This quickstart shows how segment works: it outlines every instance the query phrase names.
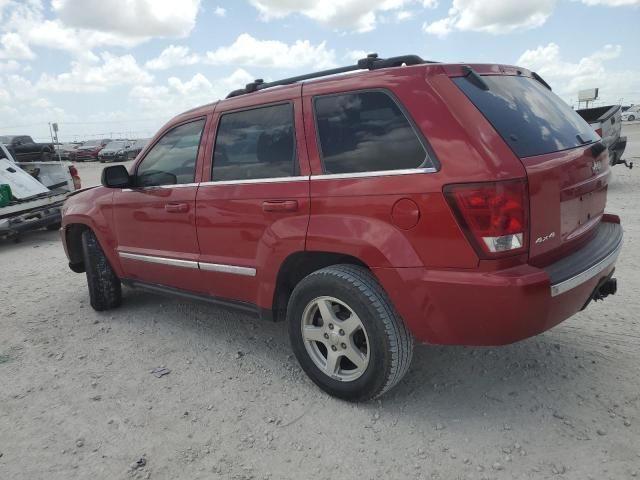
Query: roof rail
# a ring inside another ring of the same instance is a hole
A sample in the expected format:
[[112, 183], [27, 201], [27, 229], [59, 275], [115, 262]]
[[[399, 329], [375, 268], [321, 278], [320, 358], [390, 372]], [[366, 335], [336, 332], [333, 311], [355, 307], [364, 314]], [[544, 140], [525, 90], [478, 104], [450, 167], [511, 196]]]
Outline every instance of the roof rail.
[[358, 60], [356, 64], [292, 77], [265, 83], [263, 79], [257, 79], [252, 82], [247, 84], [244, 88], [235, 90], [229, 93], [226, 98], [230, 98], [253, 92], [267, 88], [283, 85], [287, 85], [306, 80], [359, 70], [374, 70], [383, 68], [398, 67], [405, 65], [413, 65], [429, 63], [438, 63], [433, 61], [426, 61], [417, 55], [407, 55], [392, 57], [385, 59], [379, 58], [377, 53], [371, 53], [365, 58]]

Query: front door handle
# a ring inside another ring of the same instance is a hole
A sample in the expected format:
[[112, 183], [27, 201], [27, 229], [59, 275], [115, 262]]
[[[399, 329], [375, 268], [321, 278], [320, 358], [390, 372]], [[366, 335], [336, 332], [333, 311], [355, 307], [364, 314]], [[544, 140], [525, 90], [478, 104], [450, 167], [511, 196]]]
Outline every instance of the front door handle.
[[185, 213], [189, 211], [189, 204], [185, 203], [167, 203], [169, 204], [165, 204], [165, 210], [169, 213]]
[[298, 202], [295, 200], [276, 200], [272, 201], [264, 201], [262, 205], [263, 211], [268, 212], [277, 212], [294, 211], [298, 210]]

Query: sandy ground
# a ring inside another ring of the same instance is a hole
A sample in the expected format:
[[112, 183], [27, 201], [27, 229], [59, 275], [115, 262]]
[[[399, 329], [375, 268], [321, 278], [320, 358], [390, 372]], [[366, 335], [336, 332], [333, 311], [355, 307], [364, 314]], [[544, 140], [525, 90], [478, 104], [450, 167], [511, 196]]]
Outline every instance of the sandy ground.
[[[381, 400], [356, 406], [328, 397], [307, 380], [290, 353], [284, 324], [264, 323], [211, 306], [126, 289], [123, 308], [99, 315], [89, 307], [84, 276], [69, 271], [56, 233], [41, 231], [25, 236], [23, 243], [0, 242], [0, 479], [299, 479], [485, 479], [626, 479], [640, 476], [640, 299], [640, 254], [636, 250], [640, 226], [638, 171], [617, 167], [610, 187], [609, 210], [622, 215], [627, 239], [618, 269], [619, 295], [597, 304], [543, 335], [503, 348], [479, 348], [418, 346], [412, 367], [402, 384]], [[640, 157], [640, 124], [624, 127], [630, 141], [627, 157]], [[100, 164], [80, 164], [85, 185], [97, 181]], [[149, 372], [160, 365], [172, 370], [160, 379]]]

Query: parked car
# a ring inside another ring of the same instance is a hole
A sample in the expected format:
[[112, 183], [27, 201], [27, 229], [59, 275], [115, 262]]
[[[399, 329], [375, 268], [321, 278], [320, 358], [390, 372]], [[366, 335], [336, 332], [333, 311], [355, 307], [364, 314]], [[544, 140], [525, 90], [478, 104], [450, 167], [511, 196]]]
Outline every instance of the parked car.
[[78, 143], [66, 143], [68, 144], [63, 144], [56, 146], [56, 151], [62, 160], [70, 160], [71, 153], [76, 151], [75, 150], [82, 144]]
[[121, 284], [235, 307], [265, 319], [287, 320], [292, 349], [307, 375], [329, 394], [355, 402], [377, 397], [397, 384], [410, 366], [414, 340], [431, 344], [504, 345], [541, 333], [617, 290], [613, 272], [623, 239], [619, 217], [604, 212], [610, 173], [608, 152], [598, 135], [535, 74], [525, 69], [502, 65], [433, 64], [413, 55], [383, 59], [372, 55], [354, 65], [269, 83], [257, 81], [231, 93], [227, 99], [180, 114], [163, 127], [128, 170], [120, 164], [103, 169], [102, 185], [71, 196], [64, 205], [62, 239], [71, 270], [86, 273], [91, 307], [100, 311], [121, 305]]
[[128, 151], [131, 145], [131, 142], [127, 140], [116, 140], [108, 143], [98, 154], [98, 158], [101, 163], [110, 162], [117, 162], [126, 160]]
[[621, 127], [622, 117], [620, 105], [604, 106], [577, 110], [576, 112], [591, 126], [602, 139], [602, 141], [609, 151], [609, 162], [612, 167], [618, 164], [623, 164], [629, 168], [633, 168], [633, 162], [627, 162], [621, 158], [626, 148], [627, 140], [627, 136], [621, 136]]
[[622, 120], [625, 121], [629, 121], [640, 120], [640, 105], [636, 105], [629, 107], [627, 110], [622, 113]]
[[125, 160], [134, 160], [145, 147], [148, 143], [150, 139], [137, 139], [132, 143], [127, 151]]
[[0, 136], [0, 143], [5, 145], [13, 157], [17, 161], [49, 161], [53, 158], [53, 154], [55, 150], [52, 143], [40, 143], [34, 142], [30, 136], [26, 135], [16, 135], [14, 136]]
[[88, 161], [94, 161], [98, 160], [98, 156], [100, 152], [112, 139], [102, 139], [98, 140], [90, 140], [85, 142], [74, 151], [70, 153], [70, 160], [75, 161], [81, 162]]
[[19, 239], [20, 235], [27, 231], [43, 228], [54, 230], [59, 229], [61, 224], [61, 210], [62, 204], [70, 192], [81, 188], [80, 178], [76, 168], [68, 162], [55, 161], [43, 162], [30, 161], [26, 162], [16, 162], [11, 153], [4, 144], [0, 144], [0, 238], [10, 237], [14, 239]]

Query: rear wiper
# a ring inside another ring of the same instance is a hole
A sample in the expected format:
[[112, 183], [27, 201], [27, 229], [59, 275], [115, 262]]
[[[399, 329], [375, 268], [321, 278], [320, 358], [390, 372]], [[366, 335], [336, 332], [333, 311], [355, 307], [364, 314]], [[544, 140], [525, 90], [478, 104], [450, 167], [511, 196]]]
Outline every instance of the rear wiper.
[[462, 67], [464, 73], [464, 77], [471, 83], [482, 90], [488, 91], [489, 87], [479, 74], [471, 67], [466, 65]]
[[581, 145], [582, 145], [593, 142], [592, 141], [592, 140], [585, 137], [583, 137], [583, 135], [579, 133], [579, 134], [576, 135], [577, 140], [579, 141]]
[[548, 83], [538, 74], [535, 72], [531, 72], [532, 77], [546, 88], [551, 91], [552, 91], [552, 89]]

